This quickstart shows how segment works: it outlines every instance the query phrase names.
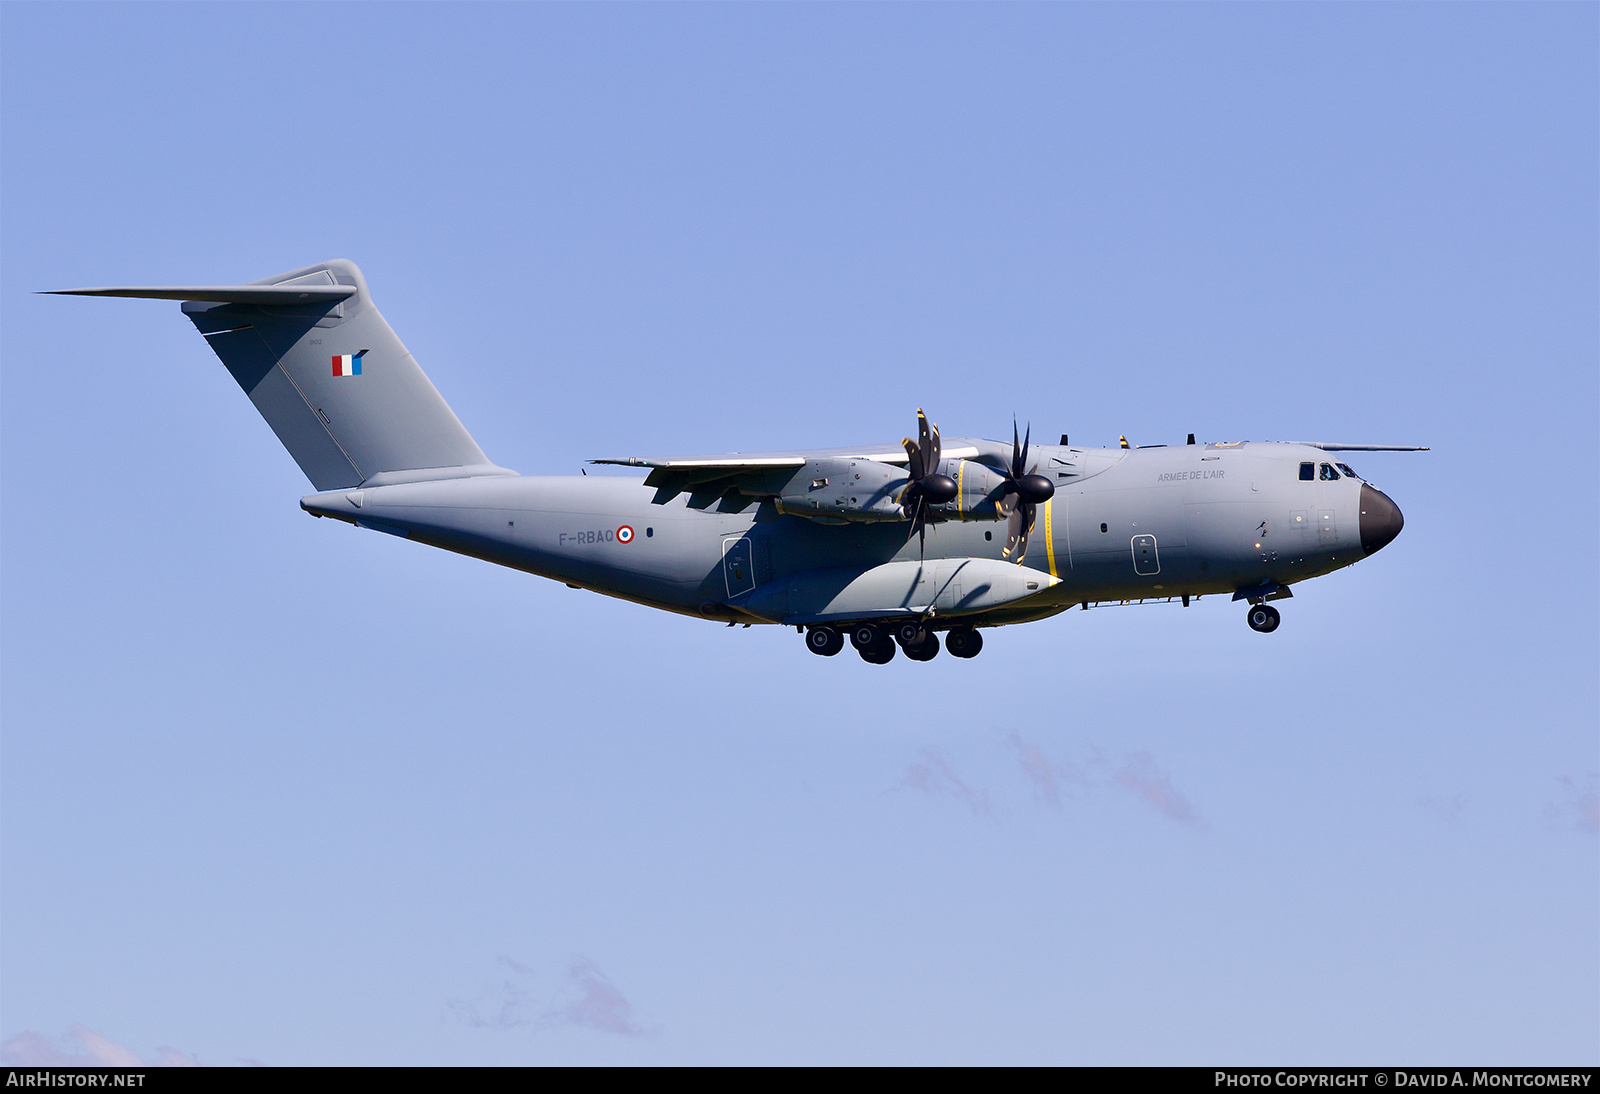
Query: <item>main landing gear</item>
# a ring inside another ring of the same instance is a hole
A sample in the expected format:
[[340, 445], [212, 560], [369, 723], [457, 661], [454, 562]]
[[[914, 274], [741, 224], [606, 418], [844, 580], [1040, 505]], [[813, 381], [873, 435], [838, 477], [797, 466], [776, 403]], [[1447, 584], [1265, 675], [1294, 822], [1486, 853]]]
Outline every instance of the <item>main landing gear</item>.
[[917, 661], [930, 661], [939, 654], [940, 643], [935, 633], [919, 622], [908, 621], [897, 625], [894, 634], [895, 640], [908, 657]]
[[[894, 658], [898, 648], [914, 661], [930, 661], [938, 655], [941, 645], [938, 635], [920, 621], [908, 620], [890, 628], [877, 624], [861, 624], [849, 629], [849, 640], [864, 660], [874, 664], [886, 664]], [[842, 650], [845, 638], [838, 629], [825, 625], [810, 628], [806, 633], [806, 645], [812, 652], [821, 656], [833, 656]], [[948, 631], [945, 641], [951, 654], [962, 659], [975, 657], [982, 647], [982, 637], [973, 627], [959, 626]]]
[[1280, 613], [1276, 608], [1265, 604], [1258, 604], [1250, 607], [1247, 617], [1248, 625], [1254, 630], [1261, 633], [1270, 633], [1277, 629], [1281, 621]]
[[896, 650], [895, 644], [881, 627], [870, 624], [862, 624], [851, 629], [850, 640], [864, 661], [874, 664], [886, 664], [894, 658]]
[[983, 641], [981, 633], [974, 628], [962, 626], [951, 629], [947, 634], [945, 641], [946, 648], [952, 656], [964, 659], [975, 657], [982, 651]]
[[821, 656], [834, 656], [842, 650], [844, 643], [844, 638], [838, 631], [830, 627], [815, 627], [806, 632], [806, 642], [808, 647], [812, 652]]

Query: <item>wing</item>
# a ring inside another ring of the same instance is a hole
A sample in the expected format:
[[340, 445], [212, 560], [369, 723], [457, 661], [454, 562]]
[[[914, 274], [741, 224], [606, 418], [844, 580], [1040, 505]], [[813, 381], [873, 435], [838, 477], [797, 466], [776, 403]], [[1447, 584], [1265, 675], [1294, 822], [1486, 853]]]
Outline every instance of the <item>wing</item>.
[[[779, 467], [798, 467], [812, 459], [861, 459], [904, 466], [909, 458], [900, 443], [891, 444], [819, 449], [663, 457], [626, 457], [593, 459], [589, 463], [638, 467], [684, 469], [726, 468], [733, 472], [748, 469], [769, 469]], [[944, 450], [942, 458], [973, 458], [979, 456], [980, 448], [970, 443]]]
[[[873, 445], [843, 448], [663, 457], [621, 457], [590, 460], [592, 464], [650, 468], [645, 484], [657, 488], [657, 504], [685, 491], [708, 502], [728, 494], [750, 499], [780, 496], [798, 473], [809, 465], [822, 469], [846, 461], [869, 461], [898, 469], [907, 466], [908, 454], [898, 445]], [[978, 448], [969, 446], [945, 450], [945, 457], [966, 458], [978, 455]]]
[[1422, 446], [1406, 446], [1351, 444], [1324, 442], [1297, 441], [1288, 443], [1299, 444], [1328, 451], [1430, 451], [1430, 447]]

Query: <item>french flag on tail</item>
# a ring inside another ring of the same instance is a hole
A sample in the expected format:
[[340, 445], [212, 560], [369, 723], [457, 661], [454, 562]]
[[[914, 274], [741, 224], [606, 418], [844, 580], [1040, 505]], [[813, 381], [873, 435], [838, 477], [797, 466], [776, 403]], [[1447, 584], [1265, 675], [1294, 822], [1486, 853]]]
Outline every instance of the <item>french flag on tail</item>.
[[354, 354], [346, 355], [336, 355], [332, 357], [332, 377], [351, 376], [359, 376], [362, 372], [362, 357], [370, 351], [364, 349]]

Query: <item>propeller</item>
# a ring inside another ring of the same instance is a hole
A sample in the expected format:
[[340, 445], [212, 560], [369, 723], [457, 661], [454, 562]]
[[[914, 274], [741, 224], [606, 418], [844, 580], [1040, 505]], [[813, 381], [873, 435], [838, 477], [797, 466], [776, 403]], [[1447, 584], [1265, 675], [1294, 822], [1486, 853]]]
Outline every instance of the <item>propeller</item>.
[[938, 472], [941, 448], [937, 426], [929, 423], [923, 411], [918, 408], [918, 438], [915, 442], [908, 437], [902, 441], [908, 455], [908, 484], [901, 496], [902, 512], [913, 523], [907, 539], [914, 535], [921, 536], [919, 550], [924, 550], [929, 506], [949, 502], [956, 497], [959, 488], [952, 478]]
[[1037, 507], [1053, 497], [1055, 486], [1049, 479], [1037, 473], [1037, 465], [1029, 468], [1027, 464], [1031, 426], [1019, 442], [1014, 421], [1013, 453], [1006, 481], [1002, 487], [1002, 498], [998, 506], [1008, 519], [1008, 539], [1002, 556], [1020, 565], [1025, 556], [1029, 537], [1036, 519]]

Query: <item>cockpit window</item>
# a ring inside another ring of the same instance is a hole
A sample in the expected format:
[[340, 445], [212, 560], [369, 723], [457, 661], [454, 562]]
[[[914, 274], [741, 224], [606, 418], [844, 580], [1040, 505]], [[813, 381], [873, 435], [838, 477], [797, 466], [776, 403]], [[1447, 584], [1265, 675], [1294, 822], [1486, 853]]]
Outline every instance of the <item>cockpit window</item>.
[[1326, 463], [1320, 464], [1320, 479], [1324, 481], [1334, 481], [1339, 480], [1341, 476], [1333, 467]]
[[1342, 462], [1336, 464], [1337, 468], [1347, 477], [1359, 479], [1361, 477], [1348, 465]]
[[1302, 481], [1313, 481], [1315, 477], [1315, 467], [1313, 463], [1307, 462], [1299, 464], [1299, 479]]

